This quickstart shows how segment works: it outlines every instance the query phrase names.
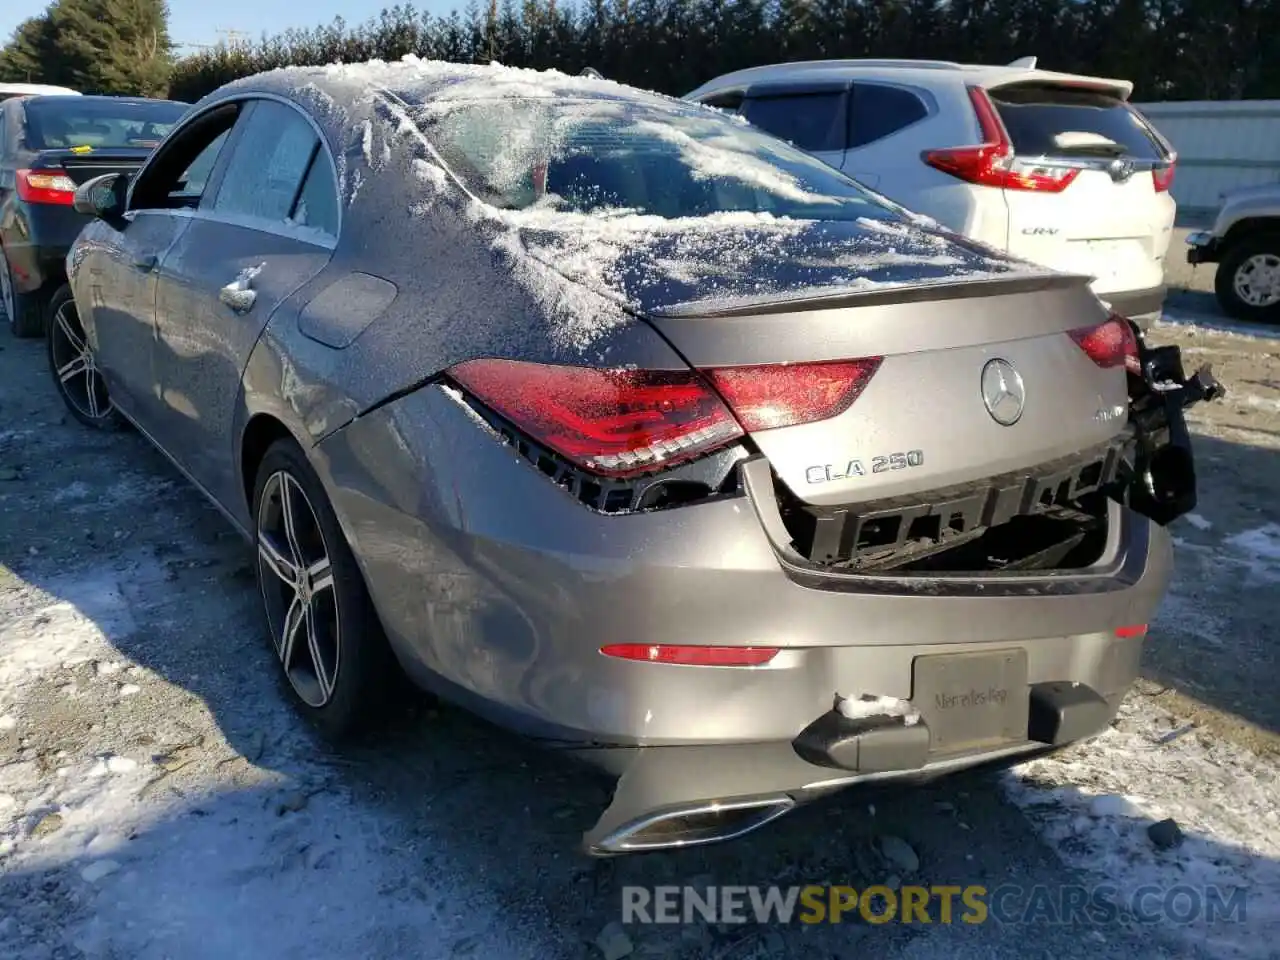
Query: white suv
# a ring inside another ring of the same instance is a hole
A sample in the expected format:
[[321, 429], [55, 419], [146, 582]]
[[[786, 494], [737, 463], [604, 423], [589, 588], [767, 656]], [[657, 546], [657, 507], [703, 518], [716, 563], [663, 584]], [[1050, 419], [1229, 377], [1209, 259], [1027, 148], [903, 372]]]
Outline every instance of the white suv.
[[1072, 75], [1036, 69], [1034, 57], [1002, 67], [908, 60], [838, 60], [789, 63], [758, 67], [723, 75], [687, 94], [685, 98], [742, 114], [747, 121], [810, 152], [908, 209], [930, 216], [952, 230], [1046, 267], [1093, 276], [1093, 291], [1114, 310], [1144, 326], [1160, 315], [1165, 297], [1164, 264], [1177, 207], [1169, 192], [1177, 158], [1172, 146], [1127, 102], [1133, 88], [1129, 81]]
[[0, 82], [0, 101], [15, 97], [43, 96], [52, 95], [80, 95], [79, 91], [61, 86], [27, 83], [10, 83]]

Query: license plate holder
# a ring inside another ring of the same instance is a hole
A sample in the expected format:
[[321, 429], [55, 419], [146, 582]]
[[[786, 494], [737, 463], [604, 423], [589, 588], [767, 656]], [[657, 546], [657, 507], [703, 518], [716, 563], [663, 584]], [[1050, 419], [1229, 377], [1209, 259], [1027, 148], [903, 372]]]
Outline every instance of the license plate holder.
[[1004, 650], [916, 657], [913, 663], [913, 706], [919, 711], [931, 733], [930, 752], [947, 753], [1025, 741], [1028, 731], [1030, 694], [1026, 651], [1018, 648]]

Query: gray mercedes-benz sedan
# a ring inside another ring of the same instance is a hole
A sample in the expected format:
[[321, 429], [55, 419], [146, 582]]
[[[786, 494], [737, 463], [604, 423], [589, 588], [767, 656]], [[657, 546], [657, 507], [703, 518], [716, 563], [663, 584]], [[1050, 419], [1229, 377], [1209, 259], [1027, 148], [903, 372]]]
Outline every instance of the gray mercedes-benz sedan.
[[1181, 409], [1217, 389], [1105, 310], [1082, 277], [1048, 273], [941, 230], [790, 146], [721, 113], [592, 77], [407, 60], [273, 72], [229, 84], [197, 103], [134, 176], [108, 175], [81, 186], [75, 204], [97, 217], [74, 245], [48, 336], [51, 371], [73, 415], [92, 427], [133, 423], [254, 542], [266, 623], [291, 694], [306, 717], [335, 736], [369, 728], [401, 675], [524, 735], [580, 755], [619, 777], [612, 803], [583, 841], [594, 855], [701, 843], [743, 834], [816, 795], [863, 780], [930, 775], [1052, 748], [1105, 729], [1137, 671], [1145, 630], [1170, 578], [1171, 542], [1162, 525], [1194, 505], [1194, 472]]

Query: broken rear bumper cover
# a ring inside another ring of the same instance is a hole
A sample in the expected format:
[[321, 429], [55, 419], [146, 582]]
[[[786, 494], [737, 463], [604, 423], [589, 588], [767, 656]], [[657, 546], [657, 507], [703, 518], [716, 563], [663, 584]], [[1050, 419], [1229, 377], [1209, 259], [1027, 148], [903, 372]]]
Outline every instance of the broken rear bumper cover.
[[[611, 804], [583, 839], [586, 852], [601, 856], [703, 844], [738, 837], [825, 793], [861, 782], [928, 779], [974, 766], [1021, 757], [1083, 739], [1105, 730], [1139, 671], [1144, 624], [1159, 601], [1171, 572], [1171, 547], [1166, 531], [1116, 504], [1126, 546], [1111, 554], [1110, 569], [1093, 572], [1110, 590], [1038, 598], [1085, 608], [1108, 607], [1111, 622], [1136, 626], [1052, 637], [1023, 626], [1027, 638], [949, 643], [943, 637], [902, 635], [898, 644], [790, 651], [816, 668], [816, 674], [792, 677], [779, 695], [790, 700], [801, 685], [812, 692], [860, 682], [862, 691], [904, 697], [919, 714], [909, 723], [900, 716], [844, 717], [835, 693], [787, 738], [769, 741], [621, 746], [579, 751], [579, 755], [620, 775]], [[999, 639], [1009, 636], [980, 610], [986, 598], [994, 615], [1014, 596], [934, 597], [938, 614], [949, 606], [956, 614], [954, 636], [971, 636], [965, 609]], [[689, 691], [688, 711], [716, 713], [717, 695], [694, 695], [694, 684], [709, 673], [736, 674], [742, 671], [636, 663], [636, 670], [666, 674], [666, 683]], [[989, 731], [956, 731], [955, 699], [971, 694], [1008, 698]], [[851, 616], [875, 621], [876, 597], [864, 595], [852, 600]], [[740, 706], [730, 691], [720, 683], [720, 708], [732, 712]], [[954, 667], [957, 676], [951, 684], [937, 676]], [[1012, 661], [1013, 671], [1001, 674], [1000, 661]], [[767, 713], [769, 700], [764, 697], [757, 706]]]

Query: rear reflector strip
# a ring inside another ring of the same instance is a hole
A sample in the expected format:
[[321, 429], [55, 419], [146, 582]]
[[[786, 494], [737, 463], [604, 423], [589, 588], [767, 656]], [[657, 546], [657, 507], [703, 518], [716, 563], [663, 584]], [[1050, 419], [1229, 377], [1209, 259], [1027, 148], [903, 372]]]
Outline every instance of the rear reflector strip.
[[601, 647], [600, 652], [606, 656], [633, 661], [681, 665], [730, 667], [739, 666], [759, 666], [770, 662], [779, 652], [778, 648], [753, 647], [697, 646], [679, 645], [615, 644]]
[[1148, 629], [1146, 624], [1140, 625], [1133, 625], [1116, 628], [1115, 635], [1119, 638], [1125, 639], [1145, 635]]

